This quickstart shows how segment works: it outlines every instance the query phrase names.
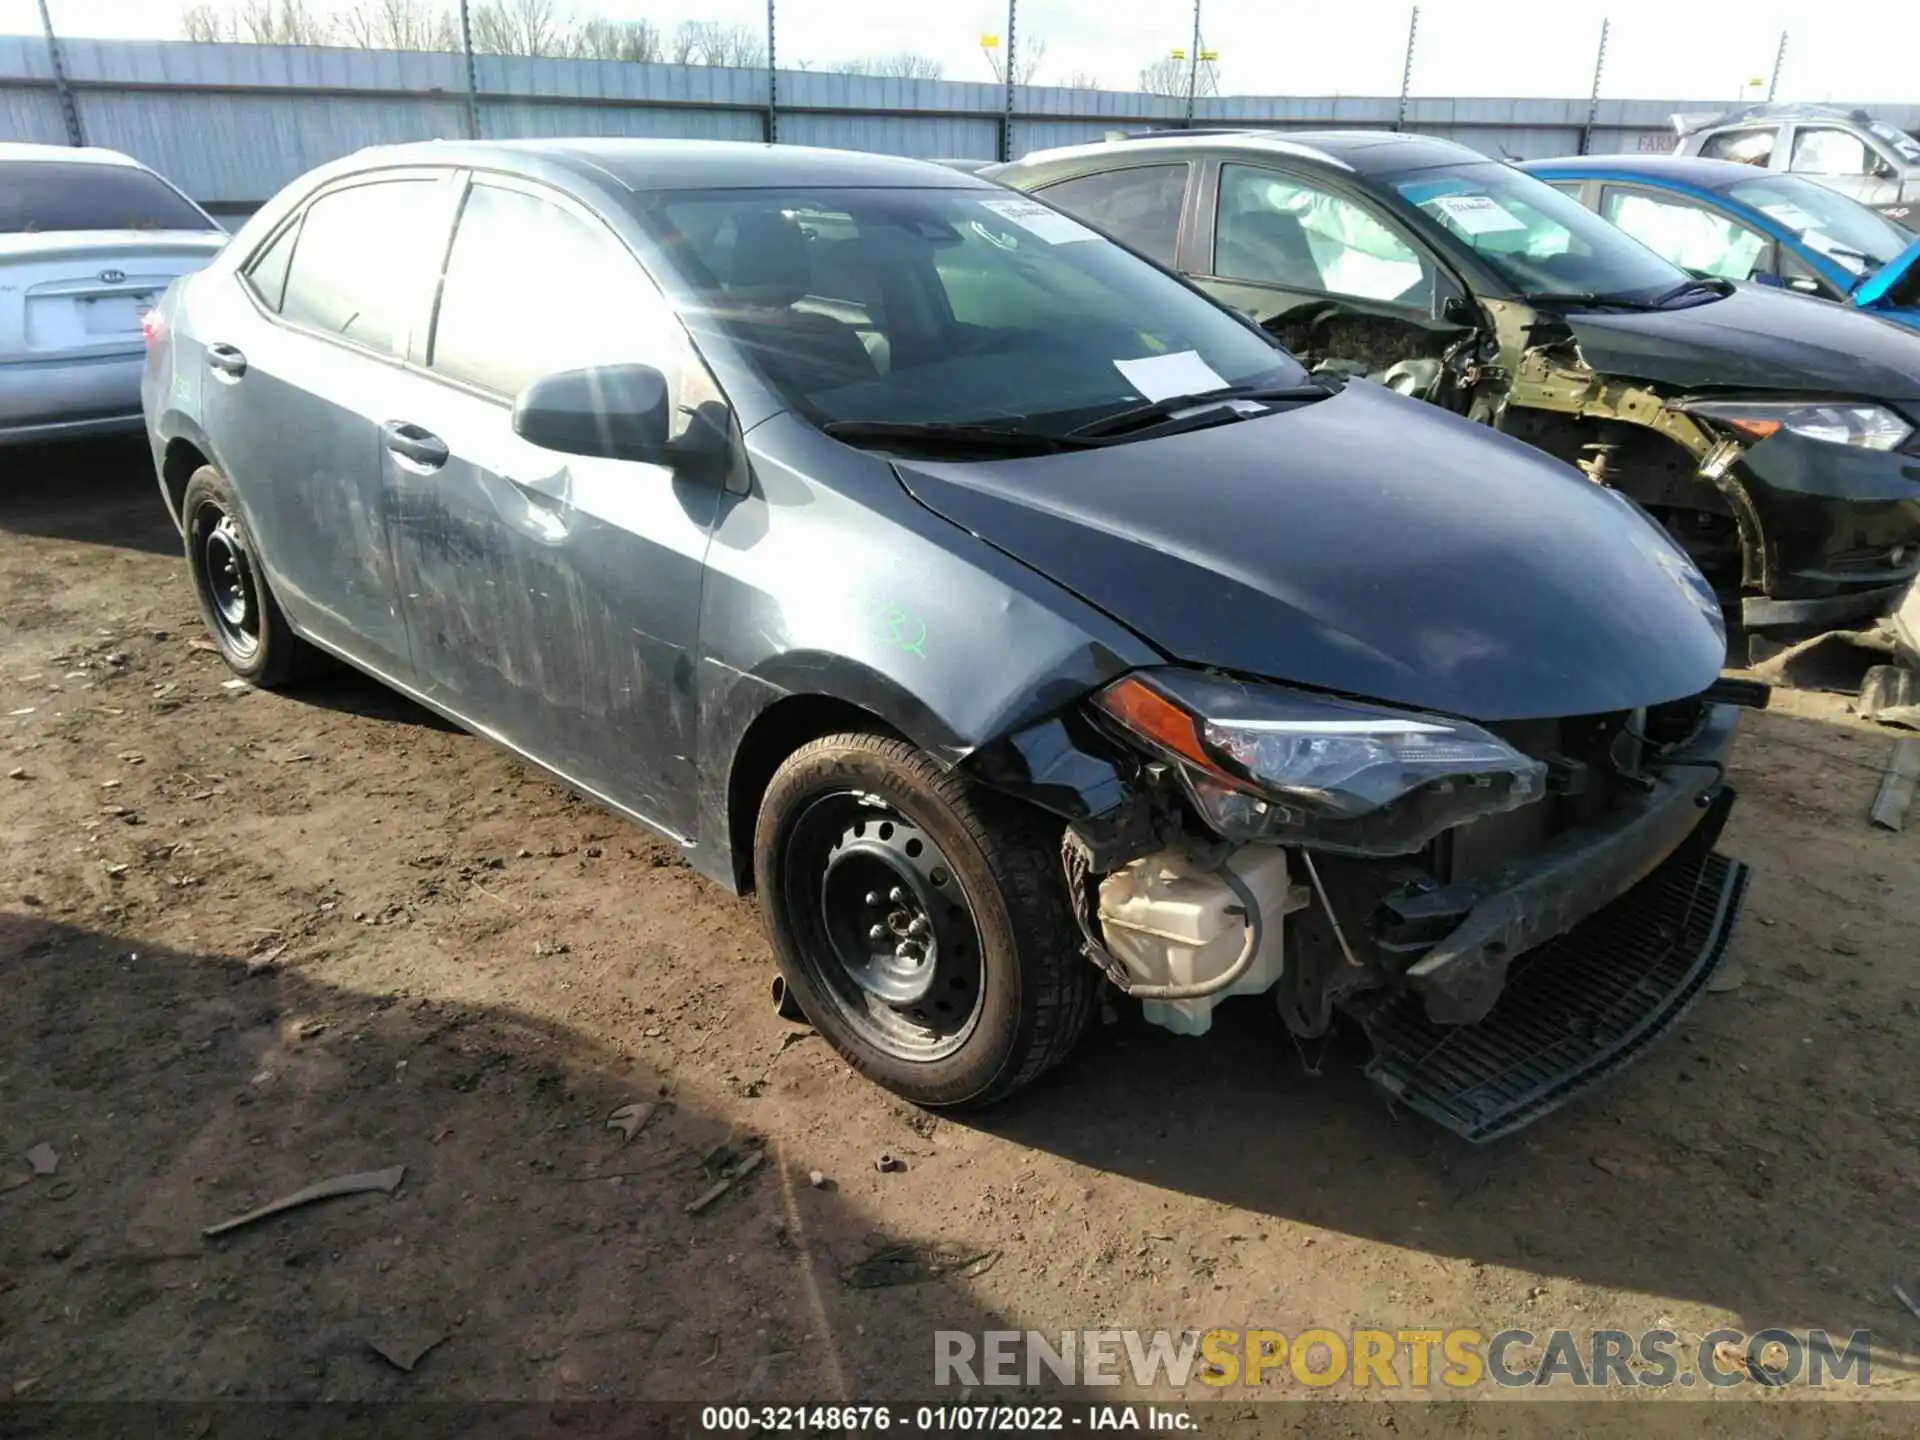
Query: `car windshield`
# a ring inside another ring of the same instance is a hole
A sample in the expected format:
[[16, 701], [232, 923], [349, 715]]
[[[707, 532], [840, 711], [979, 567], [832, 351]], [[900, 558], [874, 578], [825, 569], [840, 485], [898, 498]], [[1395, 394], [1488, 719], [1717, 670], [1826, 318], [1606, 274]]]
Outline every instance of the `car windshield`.
[[1920, 239], [1859, 202], [1812, 182], [1782, 175], [1740, 181], [1724, 191], [1730, 199], [1759, 211], [1798, 236], [1803, 243], [1858, 275], [1884, 265]]
[[1630, 302], [1649, 302], [1687, 283], [1688, 275], [1568, 196], [1539, 179], [1494, 162], [1467, 162], [1411, 172], [1393, 184], [1401, 197], [1471, 250], [1522, 295], [1581, 294]]
[[203, 214], [154, 174], [128, 165], [62, 161], [0, 161], [0, 233], [136, 230], [180, 230], [207, 231], [214, 228]]
[[992, 426], [1059, 435], [1078, 424], [1166, 398], [1223, 388], [1304, 386], [1306, 373], [1285, 351], [1181, 282], [1039, 201], [994, 188], [719, 190], [660, 194], [644, 213], [671, 269], [661, 278], [694, 329], [717, 328], [791, 404], [816, 422]]
[[1883, 121], [1871, 121], [1868, 127], [1871, 133], [1892, 147], [1909, 163], [1920, 163], [1920, 143], [1911, 135]]

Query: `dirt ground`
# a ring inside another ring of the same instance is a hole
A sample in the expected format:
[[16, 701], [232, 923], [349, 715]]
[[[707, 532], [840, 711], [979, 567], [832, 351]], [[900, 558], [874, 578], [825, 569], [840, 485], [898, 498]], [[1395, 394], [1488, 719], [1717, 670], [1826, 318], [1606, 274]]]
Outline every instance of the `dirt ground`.
[[[345, 676], [284, 696], [237, 687], [202, 638], [176, 544], [137, 446], [0, 458], [0, 989], [0, 1300], [0, 1398], [867, 1398], [929, 1394], [935, 1329], [1427, 1327], [1676, 1329], [1871, 1328], [1876, 1396], [1919, 1398], [1920, 1323], [1890, 1292], [1920, 1293], [1920, 834], [1870, 830], [1865, 817], [1890, 740], [1829, 697], [1790, 696], [1748, 722], [1732, 777], [1742, 793], [1725, 845], [1755, 869], [1732, 959], [1745, 982], [1706, 997], [1679, 1032], [1606, 1087], [1509, 1141], [1475, 1149], [1391, 1108], [1359, 1078], [1357, 1044], [1303, 1056], [1259, 1001], [1232, 1001], [1204, 1041], [1114, 1022], [1062, 1073], [989, 1115], [934, 1119], [855, 1079], [820, 1040], [772, 1013], [769, 955], [754, 908], [700, 881], [668, 848], [366, 681]], [[320, 1179], [404, 1165], [397, 1191], [332, 1201], [207, 1241], [201, 1228]], [[766, 1163], [699, 1214], [686, 1213], [729, 1159], [762, 1146]], [[657, 1108], [629, 1143], [604, 1122], [635, 1101]], [[1746, 1386], [1712, 1397], [1749, 1415], [1784, 1394]], [[409, 1374], [373, 1353], [438, 1342]], [[28, 1180], [27, 1151], [44, 1143], [58, 1170]], [[1289, 1377], [1235, 1399], [1309, 1395]]]

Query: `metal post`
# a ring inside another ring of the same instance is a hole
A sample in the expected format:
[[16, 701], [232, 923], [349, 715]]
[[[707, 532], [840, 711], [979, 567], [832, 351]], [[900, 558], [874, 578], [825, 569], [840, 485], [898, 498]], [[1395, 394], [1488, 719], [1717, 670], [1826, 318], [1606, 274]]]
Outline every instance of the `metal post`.
[[1013, 161], [1013, 118], [1015, 107], [1015, 90], [1017, 74], [1017, 39], [1016, 34], [1017, 0], [1008, 0], [1006, 35], [1005, 66], [1006, 96], [1000, 138], [1000, 161], [1005, 162]]
[[1189, 53], [1189, 86], [1186, 99], [1185, 123], [1190, 129], [1193, 125], [1195, 110], [1195, 97], [1201, 40], [1201, 0], [1194, 0], [1192, 47]]
[[778, 143], [778, 98], [776, 42], [776, 0], [767, 0], [767, 27], [768, 103], [765, 124], [765, 139], [768, 144]]
[[1768, 86], [1766, 99], [1770, 103], [1774, 101], [1784, 62], [1788, 41], [1788, 32], [1783, 30], [1780, 37], [1775, 60]]
[[459, 0], [459, 13], [466, 74], [466, 113], [468, 134], [470, 139], [478, 139], [480, 135], [477, 95], [477, 70], [473, 46], [471, 20], [468, 0]]
[[1596, 59], [1590, 102], [1585, 125], [1582, 132], [1579, 153], [1583, 155], [1591, 153], [1592, 134], [1597, 120], [1597, 112], [1610, 30], [1610, 20], [1603, 17]]
[[78, 114], [66, 73], [62, 53], [49, 11], [48, 0], [39, 0], [39, 10], [48, 47], [58, 100], [62, 110], [69, 144], [80, 148], [85, 143]]
[[1395, 128], [1399, 132], [1405, 130], [1409, 104], [1409, 95], [1420, 9], [1416, 4], [1411, 10], [1398, 112]]

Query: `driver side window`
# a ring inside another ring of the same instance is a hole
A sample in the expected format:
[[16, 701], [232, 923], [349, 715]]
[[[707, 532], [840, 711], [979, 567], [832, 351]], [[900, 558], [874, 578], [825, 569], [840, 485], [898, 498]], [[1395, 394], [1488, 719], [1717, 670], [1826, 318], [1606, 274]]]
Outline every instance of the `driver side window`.
[[1403, 239], [1359, 205], [1294, 176], [1251, 166], [1229, 164], [1221, 167], [1213, 271], [1220, 278], [1432, 310], [1435, 298], [1435, 268]]
[[1873, 170], [1873, 153], [1860, 137], [1846, 130], [1828, 127], [1802, 127], [1796, 132], [1791, 155], [1790, 169], [1795, 173], [1858, 176], [1870, 174]]

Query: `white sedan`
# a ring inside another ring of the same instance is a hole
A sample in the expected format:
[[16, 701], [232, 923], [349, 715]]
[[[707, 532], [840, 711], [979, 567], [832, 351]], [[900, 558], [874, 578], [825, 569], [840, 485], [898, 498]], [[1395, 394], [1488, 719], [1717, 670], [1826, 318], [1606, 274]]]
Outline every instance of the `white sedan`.
[[228, 238], [216, 221], [160, 176], [124, 154], [102, 149], [0, 142], [0, 445], [140, 430], [144, 316], [174, 278], [205, 266]]

